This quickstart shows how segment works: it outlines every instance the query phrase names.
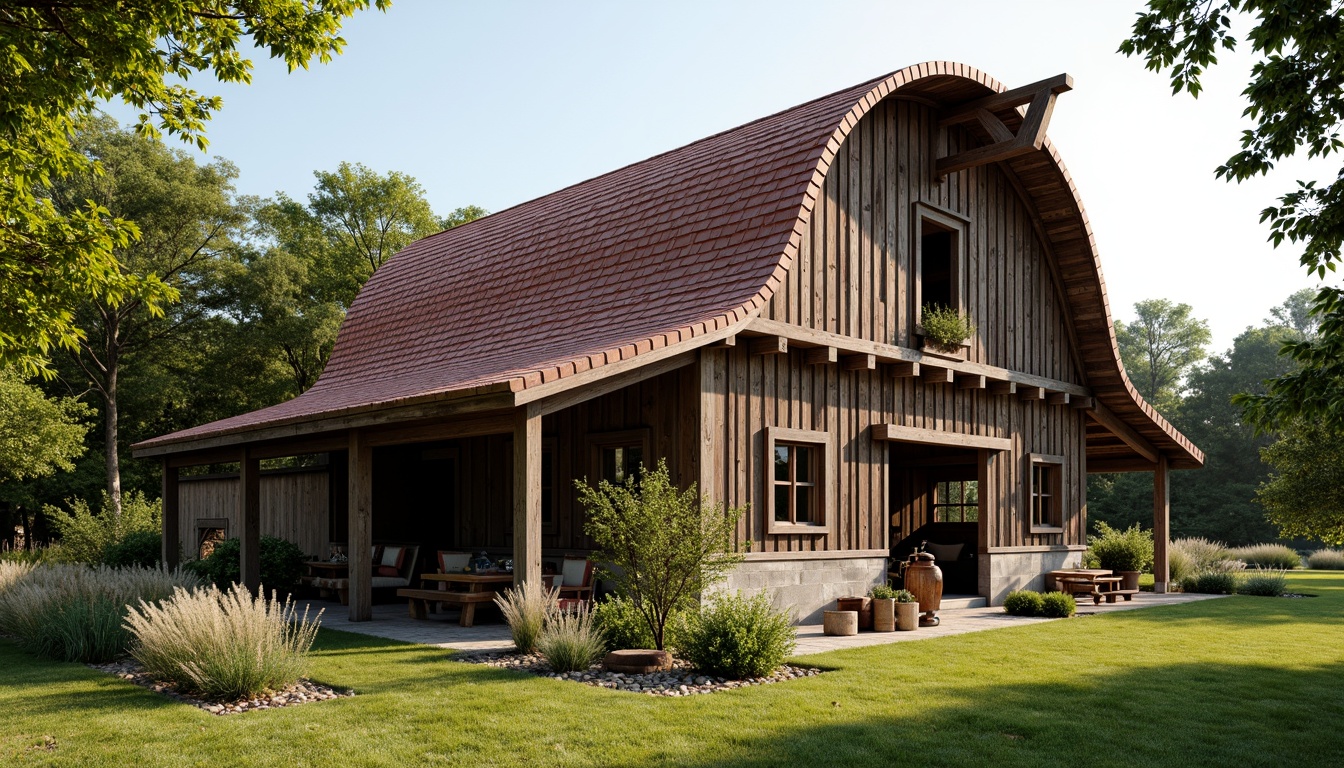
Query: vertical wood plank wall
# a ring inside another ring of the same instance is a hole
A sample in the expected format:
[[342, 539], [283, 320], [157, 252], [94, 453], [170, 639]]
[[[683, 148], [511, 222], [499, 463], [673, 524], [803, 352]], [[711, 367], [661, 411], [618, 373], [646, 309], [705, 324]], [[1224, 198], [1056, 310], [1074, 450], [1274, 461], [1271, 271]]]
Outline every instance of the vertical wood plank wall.
[[[329, 483], [326, 467], [312, 471], [263, 473], [260, 478], [261, 534], [282, 538], [298, 544], [305, 553], [311, 555], [326, 555], [330, 541], [329, 522]], [[204, 519], [224, 519], [228, 521], [227, 534], [231, 539], [241, 534], [238, 497], [239, 479], [233, 476], [200, 478], [183, 477], [179, 482], [180, 509], [179, 514], [180, 537], [185, 559], [195, 559], [198, 521]]]

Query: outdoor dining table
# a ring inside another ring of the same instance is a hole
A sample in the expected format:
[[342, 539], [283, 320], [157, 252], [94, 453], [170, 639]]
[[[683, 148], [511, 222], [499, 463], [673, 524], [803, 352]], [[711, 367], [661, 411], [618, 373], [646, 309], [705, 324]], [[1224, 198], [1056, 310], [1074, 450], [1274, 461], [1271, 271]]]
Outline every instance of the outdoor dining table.
[[431, 608], [434, 602], [454, 603], [461, 606], [462, 612], [459, 620], [460, 626], [469, 627], [473, 624], [476, 605], [483, 602], [491, 602], [499, 589], [512, 583], [514, 578], [511, 573], [471, 573], [455, 572], [451, 573], [421, 573], [420, 578], [422, 587], [432, 587], [434, 583], [447, 584], [447, 590], [435, 593], [428, 589], [412, 590], [398, 590], [398, 595], [411, 598], [411, 613], [418, 618], [423, 618], [423, 608]]

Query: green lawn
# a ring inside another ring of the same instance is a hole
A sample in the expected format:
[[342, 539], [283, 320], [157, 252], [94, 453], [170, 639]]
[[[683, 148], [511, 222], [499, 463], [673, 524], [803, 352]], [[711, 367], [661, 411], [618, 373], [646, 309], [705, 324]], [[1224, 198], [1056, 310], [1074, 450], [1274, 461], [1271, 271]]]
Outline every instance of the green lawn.
[[[1135, 766], [1339, 766], [1344, 743], [1344, 573], [1294, 573], [1290, 589], [1320, 595], [1306, 600], [1239, 597], [818, 655], [808, 660], [835, 671], [810, 679], [686, 699], [657, 698], [614, 692], [451, 661], [450, 652], [324, 630], [318, 641], [312, 676], [359, 692], [349, 699], [219, 718], [77, 665], [33, 660], [0, 640], [0, 765], [156, 766], [559, 765], [854, 765]], [[38, 748], [53, 737], [55, 750]]]

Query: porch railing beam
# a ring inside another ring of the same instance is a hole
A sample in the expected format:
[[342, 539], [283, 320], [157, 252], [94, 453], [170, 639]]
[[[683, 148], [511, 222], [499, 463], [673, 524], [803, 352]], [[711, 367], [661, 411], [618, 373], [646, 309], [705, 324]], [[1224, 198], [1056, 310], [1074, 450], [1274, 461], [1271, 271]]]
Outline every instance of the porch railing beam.
[[541, 501], [542, 417], [538, 408], [526, 405], [517, 409], [515, 416], [513, 444], [514, 452], [514, 534], [514, 585], [519, 586], [525, 583], [539, 583], [541, 578]]
[[372, 536], [372, 448], [361, 430], [354, 429], [349, 432], [348, 461], [349, 490], [348, 495], [348, 597], [349, 619], [354, 622], [371, 620]]

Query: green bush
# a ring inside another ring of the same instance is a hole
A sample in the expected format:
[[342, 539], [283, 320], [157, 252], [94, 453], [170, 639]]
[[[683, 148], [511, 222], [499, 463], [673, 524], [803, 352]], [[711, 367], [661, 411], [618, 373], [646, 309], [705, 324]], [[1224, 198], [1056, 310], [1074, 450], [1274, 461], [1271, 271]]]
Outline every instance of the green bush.
[[679, 626], [675, 639], [678, 653], [702, 672], [737, 679], [765, 676], [773, 672], [796, 647], [796, 631], [788, 613], [775, 610], [763, 592], [747, 599], [739, 593], [731, 594], [721, 593], [715, 596], [712, 603], [686, 615]]
[[105, 549], [103, 559], [106, 564], [113, 567], [133, 567], [155, 568], [161, 563], [162, 534], [158, 531], [139, 530], [128, 533], [118, 541], [111, 544]]
[[1270, 544], [1266, 543], [1228, 550], [1230, 557], [1243, 562], [1247, 565], [1262, 568], [1275, 568], [1291, 570], [1302, 567], [1301, 558], [1297, 552], [1290, 547], [1279, 544]]
[[654, 639], [647, 620], [639, 612], [631, 600], [615, 595], [609, 595], [595, 605], [593, 612], [594, 618], [604, 635], [608, 648], [612, 650], [639, 649], [650, 649], [654, 647]]
[[175, 588], [195, 586], [196, 580], [186, 574], [139, 568], [115, 568], [77, 564], [47, 564], [35, 566], [0, 562], [0, 630], [14, 637], [20, 647], [34, 654], [67, 661], [100, 662], [111, 660], [128, 649], [131, 638], [123, 623], [129, 605], [140, 601], [151, 602], [167, 598]]
[[184, 688], [215, 700], [235, 700], [286, 687], [302, 677], [306, 669], [307, 655], [318, 629], [321, 612], [310, 622], [307, 611], [299, 617], [291, 602], [250, 595], [249, 591], [236, 585], [224, 593], [213, 587], [191, 591], [179, 589], [160, 605], [141, 603], [130, 611], [125, 624], [136, 640], [132, 654], [155, 678], [173, 682]]
[[1051, 592], [1043, 595], [1040, 615], [1051, 618], [1065, 618], [1073, 615], [1076, 611], [1076, 601], [1071, 595], [1061, 592]]
[[98, 511], [93, 511], [84, 499], [72, 499], [67, 502], [71, 508], [67, 511], [50, 505], [45, 506], [42, 513], [60, 535], [59, 554], [61, 561], [70, 563], [105, 564], [108, 550], [121, 542], [128, 536], [136, 533], [161, 531], [161, 505], [159, 501], [146, 498], [143, 493], [132, 491], [123, 494], [121, 516], [115, 514], [109, 497], [104, 491]]
[[1232, 594], [1236, 592], [1237, 584], [1237, 577], [1234, 571], [1206, 571], [1186, 577], [1179, 583], [1183, 591], [1188, 593], [1211, 594]]
[[1003, 606], [1006, 613], [1018, 616], [1036, 616], [1041, 615], [1043, 607], [1043, 598], [1041, 594], [1033, 591], [1025, 590], [1019, 590], [1010, 593], [1004, 600]]
[[558, 590], [546, 589], [533, 581], [520, 586], [504, 589], [494, 600], [510, 628], [512, 638], [519, 653], [529, 654], [534, 651], [547, 623], [553, 620], [559, 611], [558, 604]]
[[922, 308], [921, 320], [924, 336], [936, 346], [950, 351], [957, 348], [975, 333], [975, 328], [969, 319], [959, 313], [956, 309], [936, 304], [927, 304]]
[[1244, 595], [1277, 597], [1283, 595], [1286, 590], [1286, 571], [1281, 569], [1258, 569], [1254, 572], [1245, 574], [1236, 588], [1237, 593]]
[[880, 584], [870, 588], [869, 596], [875, 599], [894, 599], [898, 591], [887, 584]]
[[[304, 553], [296, 544], [280, 538], [263, 535], [260, 539], [260, 577], [263, 591], [276, 591], [286, 594], [296, 586], [303, 571]], [[217, 544], [211, 554], [204, 559], [187, 564], [187, 568], [222, 590], [226, 590], [233, 584], [241, 581], [241, 541], [233, 537]]]
[[545, 657], [549, 666], [556, 672], [563, 673], [587, 670], [602, 658], [606, 651], [606, 642], [601, 628], [587, 609], [581, 608], [575, 611], [561, 611], [548, 623], [536, 643], [538, 651]]
[[1307, 559], [1307, 567], [1316, 570], [1344, 570], [1344, 551], [1329, 549], [1323, 549], [1312, 553]]
[[1136, 524], [1123, 531], [1112, 528], [1104, 522], [1099, 521], [1096, 526], [1098, 534], [1088, 537], [1089, 551], [1095, 559], [1099, 567], [1117, 572], [1124, 571], [1151, 571], [1154, 554], [1154, 545], [1151, 531], [1143, 530]]
[[908, 590], [904, 589], [896, 590], [893, 596], [897, 603], [912, 603], [918, 601], [915, 595]]

